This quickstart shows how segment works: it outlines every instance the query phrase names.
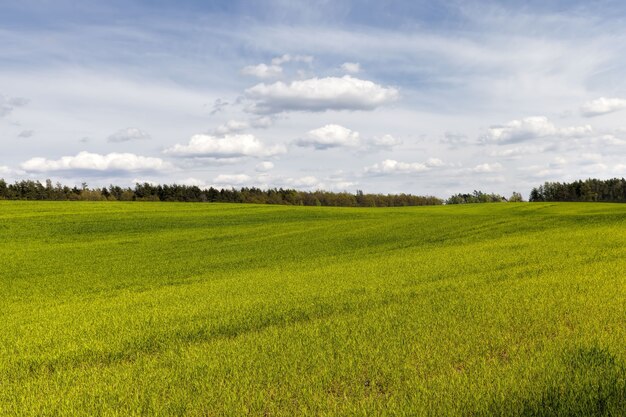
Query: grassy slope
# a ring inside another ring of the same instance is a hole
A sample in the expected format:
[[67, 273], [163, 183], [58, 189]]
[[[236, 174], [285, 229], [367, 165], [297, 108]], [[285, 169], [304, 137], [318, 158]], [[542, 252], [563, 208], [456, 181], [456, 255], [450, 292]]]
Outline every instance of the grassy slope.
[[626, 407], [626, 205], [576, 204], [505, 204], [395, 209], [360, 209], [158, 203], [108, 203], [0, 202], [0, 415], [380, 415], [582, 415], [620, 415]]

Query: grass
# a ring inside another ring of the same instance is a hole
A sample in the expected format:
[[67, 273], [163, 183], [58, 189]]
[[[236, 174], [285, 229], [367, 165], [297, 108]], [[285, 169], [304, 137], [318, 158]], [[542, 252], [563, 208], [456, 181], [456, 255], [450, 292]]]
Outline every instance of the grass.
[[394, 415], [626, 416], [626, 205], [596, 204], [499, 204], [383, 209], [366, 209], [158, 203], [0, 202], [0, 415], [39, 416], [84, 416], [186, 415], [193, 416]]

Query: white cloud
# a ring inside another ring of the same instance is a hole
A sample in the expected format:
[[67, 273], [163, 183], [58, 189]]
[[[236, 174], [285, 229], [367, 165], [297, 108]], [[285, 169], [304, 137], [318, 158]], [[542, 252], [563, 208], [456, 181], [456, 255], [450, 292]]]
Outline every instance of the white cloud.
[[137, 178], [132, 178], [134, 179], [130, 182], [133, 184], [149, 184], [153, 186], [157, 186], [160, 184], [156, 181], [150, 180], [149, 179]]
[[485, 163], [477, 165], [473, 168], [471, 170], [472, 172], [479, 173], [489, 173], [498, 172], [502, 170], [502, 166], [500, 163], [496, 162], [496, 163], [489, 164], [491, 163]]
[[241, 73], [244, 75], [251, 75], [251, 76], [263, 79], [276, 78], [283, 75], [283, 69], [282, 65], [291, 62], [304, 62], [309, 64], [313, 61], [313, 57], [308, 55], [293, 55], [285, 54], [272, 59], [271, 64], [267, 65], [268, 64], [249, 65], [241, 69]]
[[302, 188], [319, 188], [320, 184], [320, 180], [314, 176], [306, 176], [298, 178], [289, 178], [285, 179], [285, 183], [291, 187]]
[[252, 76], [263, 79], [266, 79], [280, 77], [283, 73], [283, 64], [291, 62], [301, 62], [309, 64], [313, 62], [313, 57], [306, 55], [295, 55], [285, 54], [281, 56], [273, 58], [270, 65], [263, 63], [256, 65], [251, 65], [244, 67], [241, 71], [242, 74]]
[[130, 153], [111, 153], [104, 155], [93, 153], [83, 151], [74, 156], [65, 156], [56, 160], [47, 159], [39, 157], [31, 159], [21, 164], [21, 168], [28, 172], [74, 171], [115, 172], [156, 171], [165, 169], [170, 166], [161, 159], [157, 158], [140, 156]]
[[558, 138], [582, 137], [592, 133], [592, 129], [590, 125], [574, 127], [557, 128], [554, 124], [545, 117], [540, 116], [538, 117], [530, 117], [519, 120], [514, 120], [503, 126], [492, 126], [483, 137], [483, 142], [503, 144], [521, 142], [541, 138], [551, 137]]
[[380, 163], [377, 163], [369, 167], [364, 168], [366, 173], [375, 174], [407, 174], [424, 172], [430, 169], [429, 165], [425, 163], [420, 163], [416, 162], [412, 163], [400, 162], [395, 160], [387, 159]]
[[300, 139], [296, 142], [298, 146], [306, 147], [309, 146], [318, 149], [325, 149], [337, 147], [353, 147], [359, 145], [359, 133], [339, 125], [335, 124], [329, 124], [322, 127], [309, 131], [305, 137]]
[[320, 179], [314, 176], [302, 176], [304, 177], [292, 178], [286, 178], [283, 182], [285, 186], [298, 189], [315, 190], [321, 190], [344, 191], [348, 190], [348, 189], [357, 185], [357, 183], [350, 181], [342, 180]]
[[608, 98], [603, 97], [590, 101], [584, 104], [581, 108], [581, 114], [586, 117], [593, 117], [606, 114], [615, 112], [621, 110], [626, 109], [626, 99], [616, 98]]
[[219, 126], [214, 130], [214, 134], [218, 136], [222, 136], [231, 133], [236, 133], [241, 132], [245, 130], [249, 127], [248, 123], [244, 121], [230, 120], [225, 123]]
[[336, 173], [324, 178], [319, 178], [313, 175], [308, 175], [297, 177], [274, 175], [266, 173], [262, 173], [257, 176], [255, 185], [264, 188], [290, 188], [310, 190], [325, 190], [344, 191], [357, 185], [357, 183]]
[[111, 135], [107, 138], [108, 142], [124, 142], [138, 140], [148, 140], [151, 138], [150, 135], [138, 128], [131, 127], [129, 128], [123, 129]]
[[242, 134], [226, 135], [223, 137], [217, 137], [210, 135], [202, 134], [198, 134], [191, 137], [187, 145], [177, 144], [172, 147], [165, 150], [164, 153], [170, 155], [178, 157], [228, 159], [244, 157], [266, 157], [276, 155], [287, 152], [283, 145], [266, 146], [252, 134]]
[[425, 162], [426, 166], [430, 168], [433, 167], [441, 167], [445, 165], [443, 161], [441, 159], [437, 158], [430, 158]]
[[18, 176], [24, 175], [25, 173], [24, 171], [20, 170], [13, 169], [7, 166], [0, 166], [0, 179], [4, 178], [4, 179], [17, 177]]
[[360, 72], [361, 70], [360, 64], [358, 63], [347, 62], [341, 65], [341, 69], [346, 72], [352, 74], [356, 74]]
[[241, 71], [242, 74], [252, 76], [263, 79], [274, 78], [282, 75], [283, 70], [281, 66], [277, 65], [267, 65], [262, 63], [257, 65], [252, 65], [244, 67]]
[[221, 174], [214, 178], [213, 183], [220, 185], [241, 185], [249, 183], [252, 179], [251, 177], [245, 174]]
[[384, 135], [379, 137], [374, 137], [367, 140], [367, 144], [371, 147], [374, 148], [391, 149], [396, 146], [401, 145], [403, 141], [388, 134]]
[[397, 89], [390, 87], [384, 87], [368, 80], [363, 80], [346, 75], [340, 78], [336, 77], [314, 78], [292, 82], [288, 84], [281, 82], [270, 84], [261, 83], [247, 89], [245, 93], [246, 97], [254, 101], [254, 105], [248, 110], [261, 114], [267, 114], [291, 111], [303, 111], [320, 112], [328, 110], [372, 110], [382, 105], [396, 100], [399, 94]]
[[202, 188], [208, 188], [206, 182], [202, 180], [192, 177], [187, 177], [189, 178], [182, 179], [175, 182], [175, 183], [180, 185], [195, 186]]
[[273, 66], [274, 65], [281, 65], [285, 63], [292, 62], [301, 62], [309, 64], [313, 62], [314, 57], [307, 55], [295, 55], [285, 54], [281, 56], [273, 58], [271, 62]]
[[256, 166], [255, 170], [258, 172], [266, 172], [271, 170], [274, 168], [274, 164], [272, 162], [268, 161], [263, 161], [256, 165]]

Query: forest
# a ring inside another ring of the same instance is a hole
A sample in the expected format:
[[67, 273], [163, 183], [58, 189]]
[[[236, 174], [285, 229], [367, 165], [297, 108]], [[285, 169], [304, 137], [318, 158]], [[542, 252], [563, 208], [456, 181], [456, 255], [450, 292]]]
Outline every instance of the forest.
[[[434, 196], [423, 196], [408, 194], [371, 194], [358, 190], [354, 193], [317, 190], [313, 191], [303, 191], [294, 189], [272, 188], [266, 190], [254, 187], [243, 187], [239, 189], [232, 189], [203, 188], [191, 185], [138, 183], [132, 188], [113, 185], [100, 188], [90, 188], [85, 182], [79, 187], [71, 187], [47, 180], [43, 183], [31, 180], [24, 180], [8, 183], [0, 178], [0, 200], [105, 201], [140, 201], [240, 203], [351, 207], [389, 207], [481, 203], [516, 202], [524, 201], [521, 193], [515, 192], [508, 198], [496, 193], [486, 193], [475, 190], [471, 193], [458, 193], [444, 200]], [[613, 178], [608, 180], [592, 179], [580, 180], [569, 183], [547, 182], [540, 186], [533, 188], [529, 198], [529, 202], [626, 202], [626, 179]]]
[[346, 192], [332, 192], [319, 190], [310, 192], [292, 189], [274, 188], [264, 190], [253, 187], [244, 187], [240, 189], [217, 189], [212, 187], [205, 189], [195, 186], [174, 184], [170, 185], [136, 184], [134, 188], [124, 188], [113, 185], [101, 188], [89, 188], [85, 182], [81, 187], [70, 187], [59, 183], [53, 184], [51, 180], [46, 180], [45, 185], [38, 181], [24, 180], [9, 184], [0, 178], [0, 199], [10, 200], [97, 201], [153, 201], [176, 202], [206, 202], [272, 204], [313, 206], [376, 207], [442, 205], [444, 200], [431, 196], [419, 196], [408, 194], [366, 194], [358, 190], [354, 194]]
[[606, 180], [594, 179], [579, 180], [569, 183], [551, 182], [547, 182], [531, 191], [529, 201], [534, 202], [555, 202], [559, 201], [570, 202], [626, 202], [626, 180], [623, 178], [614, 178]]

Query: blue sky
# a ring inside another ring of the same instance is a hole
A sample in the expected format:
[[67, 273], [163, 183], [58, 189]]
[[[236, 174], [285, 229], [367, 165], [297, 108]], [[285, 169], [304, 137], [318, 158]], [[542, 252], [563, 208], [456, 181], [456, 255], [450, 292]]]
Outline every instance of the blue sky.
[[0, 176], [10, 180], [27, 178], [75, 183], [130, 185], [137, 181], [197, 184], [203, 186], [250, 186], [430, 194], [441, 196], [477, 189], [508, 194], [515, 190], [528, 194], [531, 187], [546, 181], [563, 181], [591, 177], [607, 178], [626, 174], [626, 6], [617, 1], [583, 2], [284, 1], [31, 1], [0, 2], [0, 141]]

